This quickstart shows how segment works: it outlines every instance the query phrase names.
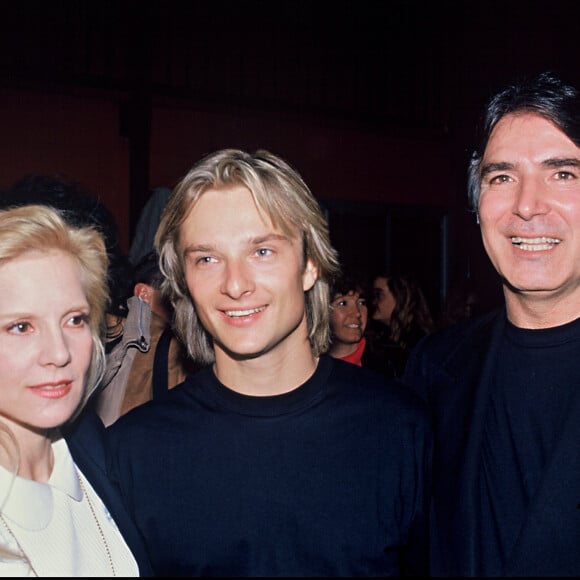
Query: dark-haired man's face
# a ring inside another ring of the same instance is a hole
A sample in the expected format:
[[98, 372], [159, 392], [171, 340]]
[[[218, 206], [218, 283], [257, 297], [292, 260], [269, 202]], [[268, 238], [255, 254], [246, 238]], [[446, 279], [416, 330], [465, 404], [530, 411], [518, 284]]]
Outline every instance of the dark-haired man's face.
[[521, 300], [532, 300], [537, 304], [558, 300], [558, 308], [541, 308], [549, 318], [545, 320], [548, 326], [578, 317], [580, 305], [580, 149], [555, 124], [536, 114], [507, 115], [497, 125], [490, 136], [482, 162], [482, 182], [479, 212], [483, 242], [492, 263], [506, 284], [506, 298], [508, 307], [517, 308]]

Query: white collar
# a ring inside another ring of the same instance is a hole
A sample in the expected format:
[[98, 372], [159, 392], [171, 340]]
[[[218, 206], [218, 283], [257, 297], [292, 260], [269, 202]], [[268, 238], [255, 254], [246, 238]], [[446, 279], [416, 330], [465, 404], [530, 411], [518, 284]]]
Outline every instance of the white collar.
[[[54, 456], [54, 464], [52, 473], [47, 483], [38, 482], [17, 476], [14, 481], [10, 494], [3, 508], [2, 515], [7, 519], [21, 527], [30, 530], [39, 530], [45, 528], [52, 519], [53, 507], [53, 495], [55, 491], [67, 494], [71, 499], [81, 502], [83, 494], [80, 485], [77, 470], [65, 440], [63, 437], [52, 443], [52, 448]], [[13, 476], [8, 470], [0, 466], [0, 490], [9, 490], [11, 481]], [[5, 499], [0, 496], [0, 503]]]

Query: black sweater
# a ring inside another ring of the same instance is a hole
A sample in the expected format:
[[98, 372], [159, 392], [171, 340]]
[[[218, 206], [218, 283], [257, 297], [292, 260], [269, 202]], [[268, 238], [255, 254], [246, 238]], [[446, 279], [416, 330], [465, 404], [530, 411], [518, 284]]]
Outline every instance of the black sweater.
[[286, 394], [267, 397], [243, 396], [221, 385], [209, 367], [193, 375], [159, 401], [151, 401], [125, 415], [107, 430], [113, 458], [111, 469], [144, 536], [156, 574], [167, 576], [386, 576], [404, 573], [425, 574], [425, 497], [431, 458], [431, 429], [423, 403], [399, 383], [387, 383], [376, 373], [323, 355], [314, 375], [305, 384]]

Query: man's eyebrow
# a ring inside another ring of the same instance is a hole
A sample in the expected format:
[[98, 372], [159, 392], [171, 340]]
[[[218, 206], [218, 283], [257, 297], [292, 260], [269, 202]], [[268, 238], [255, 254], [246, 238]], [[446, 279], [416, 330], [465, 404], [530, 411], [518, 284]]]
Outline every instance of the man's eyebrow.
[[[269, 234], [252, 237], [247, 240], [248, 245], [258, 245], [272, 241], [291, 241], [289, 237], [282, 234], [271, 233]], [[207, 253], [216, 251], [216, 247], [214, 244], [206, 243], [194, 244], [187, 245], [183, 250], [184, 257], [189, 254], [197, 252], [202, 253]]]
[[251, 238], [250, 243], [255, 245], [256, 244], [261, 244], [270, 241], [289, 241], [289, 237], [282, 234], [272, 233], [268, 234]]
[[[576, 158], [549, 158], [541, 162], [541, 165], [547, 168], [574, 167], [580, 167], [580, 159]], [[498, 162], [496, 163], [492, 162], [482, 166], [481, 173], [482, 180], [487, 175], [493, 172], [511, 170], [515, 168], [514, 164], [506, 162]]]
[[541, 162], [545, 167], [554, 168], [566, 167], [567, 166], [580, 167], [580, 159], [576, 158], [550, 158]]
[[193, 244], [186, 246], [183, 250], [183, 255], [186, 256], [191, 253], [196, 252], [210, 252], [214, 250], [215, 246], [207, 244]]
[[493, 163], [488, 163], [482, 166], [480, 174], [482, 179], [483, 178], [492, 172], [510, 170], [514, 168], [514, 164], [506, 162], [491, 162]]

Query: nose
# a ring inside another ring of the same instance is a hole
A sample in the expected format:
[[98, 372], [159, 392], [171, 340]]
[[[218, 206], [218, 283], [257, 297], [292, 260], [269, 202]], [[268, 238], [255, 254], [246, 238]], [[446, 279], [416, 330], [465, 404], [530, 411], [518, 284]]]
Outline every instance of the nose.
[[355, 304], [351, 310], [355, 311], [354, 312], [354, 315], [358, 317], [359, 319], [362, 315], [362, 306], [358, 304]]
[[531, 219], [536, 215], [541, 215], [549, 212], [549, 207], [544, 198], [542, 185], [540, 180], [533, 177], [524, 176], [519, 183], [514, 203], [513, 213], [518, 216], [527, 221]]
[[71, 359], [71, 352], [68, 343], [67, 338], [61, 329], [56, 329], [47, 331], [42, 334], [40, 340], [42, 341], [40, 359], [41, 364], [46, 365], [51, 365], [59, 367], [63, 367], [70, 363]]
[[224, 279], [222, 285], [221, 292], [235, 299], [237, 299], [250, 292], [255, 288], [250, 266], [242, 260], [229, 260], [224, 270]]

